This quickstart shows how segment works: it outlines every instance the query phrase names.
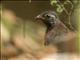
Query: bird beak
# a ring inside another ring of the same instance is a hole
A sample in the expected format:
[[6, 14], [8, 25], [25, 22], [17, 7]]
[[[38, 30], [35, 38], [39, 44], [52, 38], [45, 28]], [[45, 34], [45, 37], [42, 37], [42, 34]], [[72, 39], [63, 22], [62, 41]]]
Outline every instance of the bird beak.
[[43, 20], [44, 18], [40, 15], [39, 15], [34, 18], [37, 20]]
[[42, 17], [39, 15], [34, 18], [37, 20], [38, 20]]
[[41, 18], [41, 16], [39, 15], [37, 16], [35, 17], [37, 18]]

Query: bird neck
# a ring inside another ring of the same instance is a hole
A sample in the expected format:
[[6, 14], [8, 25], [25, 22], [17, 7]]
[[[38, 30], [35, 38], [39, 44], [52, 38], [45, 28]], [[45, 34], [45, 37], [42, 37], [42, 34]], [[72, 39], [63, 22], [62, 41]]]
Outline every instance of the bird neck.
[[46, 32], [50, 31], [54, 26], [54, 24], [48, 23], [49, 22], [45, 23], [47, 27], [47, 31]]

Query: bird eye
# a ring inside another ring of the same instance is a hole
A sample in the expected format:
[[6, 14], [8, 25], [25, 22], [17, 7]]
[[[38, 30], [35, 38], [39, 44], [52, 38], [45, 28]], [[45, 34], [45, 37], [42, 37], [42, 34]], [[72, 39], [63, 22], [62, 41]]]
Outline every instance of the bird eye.
[[47, 15], [45, 16], [49, 17], [51, 16]]
[[48, 18], [51, 16], [47, 14], [47, 15], [44, 16]]

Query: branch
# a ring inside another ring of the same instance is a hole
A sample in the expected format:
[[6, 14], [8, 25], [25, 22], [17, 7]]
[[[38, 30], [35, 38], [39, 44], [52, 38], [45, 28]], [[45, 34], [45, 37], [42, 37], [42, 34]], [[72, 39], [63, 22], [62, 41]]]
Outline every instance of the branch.
[[70, 21], [71, 17], [70, 17], [73, 9], [73, 5], [71, 1], [67, 0], [71, 5], [72, 7], [71, 6], [71, 11], [69, 13], [62, 3], [58, 0], [59, 3], [64, 10], [65, 12], [68, 16], [69, 20], [68, 21], [69, 26], [70, 24], [70, 28], [72, 28], [73, 30], [73, 28]]

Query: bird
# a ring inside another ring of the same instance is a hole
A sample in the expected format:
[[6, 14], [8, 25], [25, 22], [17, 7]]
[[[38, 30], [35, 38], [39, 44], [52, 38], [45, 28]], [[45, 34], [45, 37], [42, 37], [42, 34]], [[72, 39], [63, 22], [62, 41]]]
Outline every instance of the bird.
[[44, 41], [45, 39], [44, 44], [46, 46], [47, 46], [51, 44], [57, 46], [58, 50], [58, 52], [65, 52], [66, 51], [65, 47], [66, 49], [65, 44], [65, 42], [70, 40], [74, 38], [75, 37], [75, 33], [68, 28], [59, 18], [58, 14], [54, 11], [45, 11], [39, 14], [34, 18], [37, 20], [39, 20], [43, 22], [44, 25], [45, 23], [46, 29], [47, 27], [45, 34]]

